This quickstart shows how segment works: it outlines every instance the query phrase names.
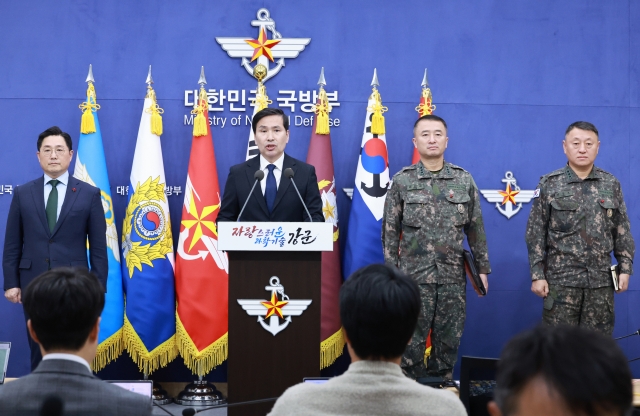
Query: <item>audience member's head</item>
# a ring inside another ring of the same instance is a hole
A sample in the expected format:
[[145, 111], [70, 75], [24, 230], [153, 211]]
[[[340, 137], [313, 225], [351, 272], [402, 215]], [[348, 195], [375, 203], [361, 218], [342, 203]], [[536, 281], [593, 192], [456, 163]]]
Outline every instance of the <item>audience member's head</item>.
[[22, 298], [24, 309], [29, 318], [28, 325], [30, 334], [34, 340], [40, 344], [45, 353], [56, 352], [76, 352], [88, 348], [95, 356], [95, 348], [93, 344], [97, 345], [99, 318], [104, 306], [104, 289], [98, 279], [86, 269], [58, 268], [49, 271], [39, 276], [30, 283], [26, 289]]
[[420, 310], [420, 296], [418, 286], [412, 279], [395, 267], [381, 264], [374, 264], [362, 268], [353, 273], [340, 289], [340, 314], [352, 359], [391, 361], [399, 360], [413, 334]]
[[515, 337], [505, 346], [498, 365], [497, 384], [494, 394], [495, 402], [489, 403], [489, 411], [493, 416], [538, 415], [578, 415], [582, 416], [601, 415], [626, 415], [631, 410], [633, 393], [632, 376], [625, 356], [614, 340], [598, 333], [574, 326], [540, 326]]

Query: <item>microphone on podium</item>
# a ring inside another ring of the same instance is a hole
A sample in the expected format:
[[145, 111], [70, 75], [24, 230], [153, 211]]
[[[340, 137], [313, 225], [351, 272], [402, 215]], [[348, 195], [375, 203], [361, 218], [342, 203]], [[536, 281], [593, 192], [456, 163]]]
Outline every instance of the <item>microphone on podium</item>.
[[52, 395], [45, 398], [42, 405], [40, 412], [40, 416], [62, 416], [63, 414], [64, 405], [61, 398], [55, 395]]
[[264, 171], [260, 170], [257, 170], [254, 174], [255, 181], [245, 202], [241, 210], [239, 216], [238, 214], [237, 222], [239, 222], [242, 214], [248, 202], [257, 183], [263, 179], [265, 175]]
[[293, 169], [289, 168], [288, 168], [284, 170], [284, 175], [291, 180], [291, 184], [292, 183], [307, 214], [310, 220], [310, 222], [313, 222], [313, 220], [304, 201], [301, 196], [297, 187], [293, 179], [294, 175], [294, 173]]

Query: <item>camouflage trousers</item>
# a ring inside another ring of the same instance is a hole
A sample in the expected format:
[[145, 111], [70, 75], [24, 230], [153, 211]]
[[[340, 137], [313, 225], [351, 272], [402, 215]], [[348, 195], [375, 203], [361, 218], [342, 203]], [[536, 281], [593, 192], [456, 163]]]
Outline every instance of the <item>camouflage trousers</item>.
[[[414, 379], [425, 377], [442, 377], [451, 378], [452, 372], [457, 359], [458, 349], [463, 330], [466, 313], [466, 283], [459, 284], [419, 284], [422, 304], [421, 311], [414, 334], [402, 358], [401, 366], [408, 376]], [[432, 349], [426, 366], [424, 361], [425, 347], [426, 340], [430, 329], [432, 329], [431, 341]]]
[[549, 295], [544, 302], [542, 319], [545, 324], [556, 325], [561, 323], [585, 327], [610, 336], [613, 332], [615, 319], [614, 306], [614, 292], [612, 287], [605, 287], [592, 289], [571, 287], [549, 284]]

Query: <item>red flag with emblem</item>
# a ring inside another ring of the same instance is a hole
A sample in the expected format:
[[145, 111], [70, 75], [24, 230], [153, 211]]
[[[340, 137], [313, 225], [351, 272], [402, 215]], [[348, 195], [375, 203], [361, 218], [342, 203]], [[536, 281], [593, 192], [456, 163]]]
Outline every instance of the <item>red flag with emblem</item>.
[[195, 109], [194, 130], [186, 185], [184, 191], [184, 201], [176, 261], [175, 275], [177, 308], [176, 331], [178, 347], [186, 366], [199, 376], [204, 375], [227, 359], [228, 335], [228, 261], [226, 253], [218, 250], [216, 221], [221, 201], [214, 148], [208, 118], [207, 92], [201, 87], [199, 98], [199, 106]]
[[328, 115], [330, 109], [325, 91], [321, 87], [316, 108], [316, 115], [313, 122], [311, 139], [307, 158], [307, 162], [315, 167], [322, 202], [325, 221], [333, 223], [333, 252], [322, 252], [321, 271], [321, 369], [329, 366], [342, 354], [345, 341], [342, 333], [339, 312], [339, 292], [342, 282], [340, 260], [337, 202], [331, 141], [329, 130]]

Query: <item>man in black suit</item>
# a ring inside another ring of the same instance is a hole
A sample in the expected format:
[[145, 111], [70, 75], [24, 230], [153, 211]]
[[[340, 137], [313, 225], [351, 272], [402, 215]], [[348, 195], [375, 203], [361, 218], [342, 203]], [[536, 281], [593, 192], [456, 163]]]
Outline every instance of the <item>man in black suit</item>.
[[[236, 221], [255, 181], [254, 176], [257, 170], [264, 171], [264, 178], [254, 190], [240, 219], [240, 221], [247, 221], [297, 222], [310, 220], [291, 182], [295, 182], [314, 222], [324, 222], [321, 200], [315, 170], [313, 166], [286, 155], [284, 151], [289, 139], [289, 121], [281, 109], [265, 108], [254, 115], [252, 127], [260, 154], [249, 160], [231, 167], [224, 191], [218, 221]], [[293, 170], [294, 176], [290, 180], [284, 173], [289, 167]]]
[[[25, 289], [23, 298], [24, 306], [30, 317], [27, 324], [29, 332], [44, 354], [43, 360], [31, 374], [0, 386], [0, 412], [5, 416], [24, 416], [50, 414], [107, 416], [126, 415], [150, 415], [152, 410], [151, 397], [131, 392], [115, 385], [104, 382], [92, 374], [89, 364], [95, 357], [98, 341], [100, 317], [105, 301], [103, 286], [93, 274], [83, 268], [59, 268], [46, 272], [37, 278]], [[45, 401], [54, 396], [63, 407], [63, 411], [59, 413], [46, 413], [41, 411]]]
[[[88, 268], [89, 264], [105, 289], [108, 272], [108, 264], [106, 244], [106, 223], [99, 189], [70, 176], [68, 170], [73, 154], [71, 136], [54, 126], [40, 134], [37, 143], [37, 156], [44, 175], [15, 189], [7, 220], [3, 258], [4, 285], [5, 297], [13, 303], [21, 303], [21, 292], [35, 277], [55, 267], [68, 266]], [[29, 337], [31, 352], [31, 370], [35, 369], [42, 358], [37, 344]], [[89, 244], [89, 262], [87, 258], [87, 239]], [[25, 320], [30, 319], [25, 312]]]

